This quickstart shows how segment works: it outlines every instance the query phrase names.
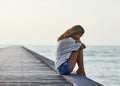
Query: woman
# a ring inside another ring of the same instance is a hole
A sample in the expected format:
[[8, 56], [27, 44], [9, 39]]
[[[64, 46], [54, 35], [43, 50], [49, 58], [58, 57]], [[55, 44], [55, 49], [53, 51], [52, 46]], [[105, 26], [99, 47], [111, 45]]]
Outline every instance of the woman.
[[86, 76], [83, 63], [83, 49], [87, 48], [86, 47], [81, 41], [80, 39], [84, 33], [85, 32], [82, 26], [78, 25], [76, 25], [74, 26], [69, 29], [59, 37], [57, 41], [58, 41], [56, 56], [57, 56], [55, 63], [55, 67], [58, 72], [59, 73], [63, 75], [65, 75], [70, 74], [73, 70], [75, 66], [76, 62], [78, 64], [78, 68], [76, 72], [78, 74], [84, 75]]

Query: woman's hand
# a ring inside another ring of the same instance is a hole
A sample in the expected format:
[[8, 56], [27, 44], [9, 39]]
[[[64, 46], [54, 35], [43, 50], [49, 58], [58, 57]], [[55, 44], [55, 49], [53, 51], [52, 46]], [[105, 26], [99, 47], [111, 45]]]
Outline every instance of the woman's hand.
[[83, 43], [82, 43], [80, 39], [76, 39], [76, 43], [79, 42], [81, 43], [81, 45], [80, 49], [85, 49], [86, 47], [87, 46]]
[[86, 45], [82, 43], [81, 44], [80, 50], [81, 49], [85, 49], [86, 47]]

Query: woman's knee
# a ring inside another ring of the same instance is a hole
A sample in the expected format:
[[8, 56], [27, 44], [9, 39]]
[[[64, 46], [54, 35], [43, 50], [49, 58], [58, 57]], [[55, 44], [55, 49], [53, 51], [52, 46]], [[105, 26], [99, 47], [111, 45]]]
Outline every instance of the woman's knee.
[[78, 49], [79, 53], [80, 52], [84, 50], [81, 48]]

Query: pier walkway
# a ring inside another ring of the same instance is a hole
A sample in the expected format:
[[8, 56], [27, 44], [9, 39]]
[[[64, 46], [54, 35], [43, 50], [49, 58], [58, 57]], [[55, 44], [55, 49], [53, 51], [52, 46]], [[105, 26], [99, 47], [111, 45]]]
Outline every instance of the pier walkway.
[[[54, 70], [54, 63], [48, 59], [24, 47], [20, 46], [13, 46], [15, 47], [1, 48], [0, 51], [0, 86], [74, 86], [102, 86], [102, 85], [98, 83], [84, 77], [81, 77], [81, 78], [76, 75], [68, 75], [64, 76], [60, 75], [55, 71]], [[80, 80], [75, 80], [75, 79], [79, 79]], [[79, 82], [74, 82], [77, 81]], [[79, 83], [81, 84], [78, 84]]]

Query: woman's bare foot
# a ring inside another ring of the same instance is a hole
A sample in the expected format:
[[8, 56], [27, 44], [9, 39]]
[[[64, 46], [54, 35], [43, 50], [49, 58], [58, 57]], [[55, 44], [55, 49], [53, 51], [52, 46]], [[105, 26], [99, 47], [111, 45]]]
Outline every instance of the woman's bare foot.
[[86, 76], [85, 72], [81, 72], [79, 69], [75, 72], [79, 75], [83, 75]]

